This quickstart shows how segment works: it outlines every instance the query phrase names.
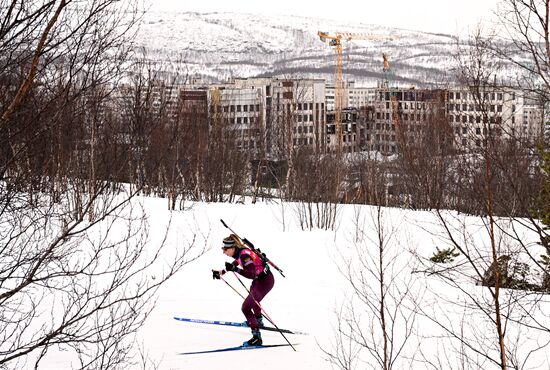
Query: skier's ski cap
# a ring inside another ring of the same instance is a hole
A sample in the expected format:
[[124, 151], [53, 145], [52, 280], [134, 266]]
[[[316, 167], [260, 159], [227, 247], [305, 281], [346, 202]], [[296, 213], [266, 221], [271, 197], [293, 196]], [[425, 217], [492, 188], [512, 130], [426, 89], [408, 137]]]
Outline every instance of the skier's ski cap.
[[227, 249], [235, 247], [237, 247], [236, 239], [232, 233], [231, 235], [223, 239], [223, 242], [222, 249]]

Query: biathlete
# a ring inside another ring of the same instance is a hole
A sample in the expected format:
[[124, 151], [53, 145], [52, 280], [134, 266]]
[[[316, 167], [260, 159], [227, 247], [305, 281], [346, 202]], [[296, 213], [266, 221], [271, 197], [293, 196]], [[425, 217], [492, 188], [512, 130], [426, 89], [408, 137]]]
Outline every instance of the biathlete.
[[274, 276], [269, 267], [255, 252], [250, 249], [243, 246], [240, 240], [234, 233], [223, 239], [222, 250], [223, 254], [234, 259], [232, 263], [226, 262], [224, 270], [212, 270], [214, 279], [220, 279], [226, 272], [233, 271], [248, 279], [252, 279], [249, 295], [246, 297], [242, 305], [242, 311], [252, 332], [252, 338], [245, 343], [245, 345], [257, 346], [262, 345], [262, 341], [260, 329], [263, 327], [263, 321], [261, 309], [259, 303], [274, 286]]

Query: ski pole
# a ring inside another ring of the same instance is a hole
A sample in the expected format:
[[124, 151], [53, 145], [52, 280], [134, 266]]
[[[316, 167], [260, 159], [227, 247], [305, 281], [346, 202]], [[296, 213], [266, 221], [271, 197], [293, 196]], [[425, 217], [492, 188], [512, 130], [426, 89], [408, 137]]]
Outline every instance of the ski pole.
[[[269, 317], [263, 308], [258, 301], [257, 301], [253, 298], [255, 303], [257, 304], [261, 311], [263, 311], [263, 315], [275, 328], [283, 337], [285, 340], [291, 347], [295, 352], [296, 350], [294, 347], [281, 330]], [[241, 293], [239, 292], [221, 276], [220, 275], [220, 279], [224, 281], [228, 286], [242, 298], [245, 299]], [[249, 294], [250, 294], [249, 290], [246, 287], [242, 281], [237, 277], [239, 281], [244, 287]]]
[[230, 284], [221, 276], [220, 277], [222, 281], [223, 279], [224, 283], [225, 283], [235, 292], [242, 298], [245, 299], [245, 297]]
[[[270, 321], [269, 322], [273, 324], [275, 329], [282, 332], [282, 330], [276, 327], [272, 320], [270, 319], [265, 311], [259, 303], [255, 300], [254, 299], [255, 302], [260, 308], [263, 311], [262, 316], [266, 317], [266, 319]], [[222, 277], [221, 276], [221, 280], [222, 280], [235, 292], [240, 296], [243, 300], [246, 299], [241, 293]], [[288, 331], [289, 334], [307, 334], [307, 333], [295, 331]], [[250, 294], [248, 288], [239, 280], [244, 287], [246, 291]]]
[[[262, 311], [262, 315], [272, 324], [273, 324], [276, 329], [280, 331], [280, 330], [273, 322], [265, 310], [258, 301], [253, 298], [253, 299], [255, 303], [260, 309]], [[222, 280], [234, 291], [243, 299], [247, 299], [222, 277], [221, 276], [221, 280]], [[240, 279], [237, 275], [233, 272], [243, 287], [244, 287], [248, 294], [250, 294], [250, 292], [243, 282]]]
[[[294, 347], [284, 334], [278, 327], [270, 317], [265, 310], [257, 300], [252, 297], [252, 298], [257, 306], [259, 307], [262, 312], [264, 317], [272, 324], [283, 337], [287, 343], [291, 346], [294, 351], [297, 351]], [[234, 271], [233, 272], [233, 273], [237, 279], [250, 295], [250, 291]]]
[[265, 259], [266, 262], [278, 271], [281, 275], [282, 276], [286, 278], [286, 277], [283, 273], [282, 269], [281, 269], [274, 263], [263, 254], [260, 250], [256, 249], [252, 243], [245, 238], [242, 238], [223, 221], [223, 219], [220, 219], [221, 223], [235, 235], [250, 249], [256, 253], [260, 258]]
[[[275, 326], [276, 326], [273, 322], [273, 321], [269, 316], [265, 310], [258, 301], [253, 298], [255, 297], [252, 297], [254, 301], [258, 306], [262, 312], [262, 315], [271, 323]], [[237, 279], [241, 284], [248, 294], [250, 294], [250, 292], [249, 290], [236, 273], [233, 270], [233, 273]]]

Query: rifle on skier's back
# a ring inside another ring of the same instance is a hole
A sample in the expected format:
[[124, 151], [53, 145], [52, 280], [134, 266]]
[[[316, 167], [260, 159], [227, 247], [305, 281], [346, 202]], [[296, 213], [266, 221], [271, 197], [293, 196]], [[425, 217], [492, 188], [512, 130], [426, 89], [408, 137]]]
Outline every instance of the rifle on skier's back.
[[270, 265], [271, 266], [275, 269], [284, 277], [286, 277], [283, 273], [283, 271], [275, 264], [259, 249], [255, 248], [253, 244], [248, 240], [246, 238], [242, 238], [226, 224], [223, 220], [224, 219], [220, 219], [220, 220], [224, 226], [228, 229], [236, 236], [241, 240], [244, 245], [258, 255], [263, 262]]

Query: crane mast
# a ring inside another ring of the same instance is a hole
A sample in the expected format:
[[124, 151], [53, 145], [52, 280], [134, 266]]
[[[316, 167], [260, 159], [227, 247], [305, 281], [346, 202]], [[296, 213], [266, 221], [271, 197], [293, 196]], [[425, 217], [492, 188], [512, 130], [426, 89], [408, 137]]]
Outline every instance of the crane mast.
[[333, 47], [334, 57], [335, 57], [334, 78], [334, 89], [335, 93], [334, 108], [335, 117], [334, 115], [335, 132], [336, 136], [337, 153], [341, 153], [342, 149], [342, 121], [341, 117], [343, 105], [343, 93], [344, 91], [342, 69], [342, 43], [341, 45], [342, 34], [337, 34], [332, 36], [327, 33], [319, 31], [318, 35], [323, 43], [330, 39], [329, 46]]
[[393, 40], [397, 38], [397, 36], [395, 36], [341, 32], [330, 34], [326, 32], [318, 31], [318, 35], [321, 41], [325, 43], [328, 41], [329, 46], [333, 47], [334, 55], [335, 59], [334, 76], [335, 102], [334, 106], [335, 116], [334, 120], [336, 137], [336, 149], [338, 155], [342, 152], [342, 113], [343, 103], [344, 85], [342, 67], [342, 41], [361, 40]]

